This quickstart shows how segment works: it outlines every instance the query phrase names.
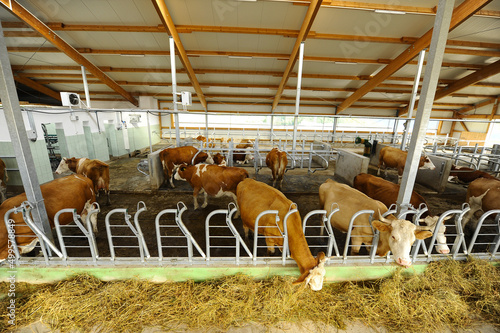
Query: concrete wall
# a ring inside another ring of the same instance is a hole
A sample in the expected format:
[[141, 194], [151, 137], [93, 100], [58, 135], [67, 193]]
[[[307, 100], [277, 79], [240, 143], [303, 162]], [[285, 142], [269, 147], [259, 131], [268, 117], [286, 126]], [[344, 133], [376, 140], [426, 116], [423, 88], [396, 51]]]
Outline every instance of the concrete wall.
[[354, 177], [360, 173], [367, 173], [369, 164], [369, 158], [343, 149], [338, 149], [338, 155], [335, 168], [335, 176], [340, 178], [348, 184], [352, 186]]
[[[129, 108], [134, 107], [128, 103], [107, 103], [92, 102], [93, 111], [62, 108], [41, 108], [36, 111], [32, 111], [37, 135], [35, 143], [30, 141], [31, 151], [39, 179], [40, 184], [53, 180], [49, 157], [41, 124], [47, 124], [47, 128], [58, 137], [59, 150], [61, 157], [89, 157], [107, 161], [112, 157], [125, 155], [135, 150], [139, 150], [149, 147], [148, 117], [150, 126], [152, 145], [160, 142], [159, 116], [147, 113], [140, 109], [123, 111], [101, 110], [96, 108], [104, 108], [118, 107]], [[17, 169], [17, 163], [13, 152], [12, 145], [3, 109], [0, 108], [0, 158], [4, 159], [9, 169]], [[9, 174], [8, 186], [23, 185], [18, 171], [12, 170]], [[139, 100], [149, 109], [158, 103], [155, 99], [150, 97]], [[22, 113], [26, 130], [30, 128], [26, 110]], [[140, 114], [139, 122], [131, 122], [131, 115]], [[127, 133], [124, 137], [125, 128]]]

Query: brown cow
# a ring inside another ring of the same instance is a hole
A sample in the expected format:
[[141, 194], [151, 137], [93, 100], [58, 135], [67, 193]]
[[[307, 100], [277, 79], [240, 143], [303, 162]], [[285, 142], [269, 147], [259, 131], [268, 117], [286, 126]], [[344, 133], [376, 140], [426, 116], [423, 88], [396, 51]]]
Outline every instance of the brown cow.
[[110, 205], [110, 195], [109, 184], [110, 180], [109, 171], [109, 165], [97, 159], [79, 158], [71, 157], [73, 158], [63, 158], [55, 172], [56, 174], [60, 174], [70, 170], [78, 174], [82, 174], [92, 180], [95, 192], [98, 196], [100, 189], [104, 190], [107, 196], [107, 204]]
[[452, 165], [448, 180], [452, 182], [456, 182], [469, 183], [476, 179], [481, 178], [495, 179], [497, 180], [499, 179], [495, 177], [486, 172], [479, 170], [475, 170], [471, 168], [465, 167], [459, 167], [455, 165]]
[[[278, 210], [280, 219], [278, 223], [279, 227], [284, 230], [283, 222], [286, 214], [292, 209], [296, 208], [295, 204], [287, 198], [279, 191], [268, 185], [258, 181], [248, 178], [238, 184], [237, 191], [237, 198], [241, 213], [241, 217], [246, 235], [249, 229], [254, 230], [255, 226], [255, 220], [260, 213], [266, 210]], [[325, 259], [323, 252], [320, 252], [316, 258], [313, 257], [310, 250], [303, 233], [301, 218], [298, 211], [288, 217], [287, 222], [288, 244], [292, 258], [297, 262], [301, 275], [294, 283], [300, 283], [304, 281], [311, 286], [311, 290], [320, 290], [322, 287], [323, 279], [325, 272], [323, 267]], [[259, 221], [259, 233], [266, 235], [266, 243], [268, 247], [268, 252], [274, 253], [274, 246], [283, 246], [283, 239], [279, 230], [276, 226], [276, 220], [274, 215], [266, 214]], [[270, 226], [265, 228], [260, 228], [260, 226]]]
[[213, 156], [214, 165], [215, 164], [221, 166], [227, 166], [226, 161], [226, 160], [225, 156], [220, 153], [218, 153]]
[[158, 153], [163, 166], [165, 181], [169, 180], [172, 188], [175, 188], [173, 181], [174, 175], [174, 170], [180, 165], [184, 163], [189, 165], [191, 164], [195, 165], [199, 163], [205, 163], [214, 164], [213, 159], [210, 154], [199, 150], [192, 146], [186, 146], [182, 147], [172, 148], [167, 148]]
[[5, 194], [7, 186], [6, 183], [8, 181], [8, 177], [5, 163], [4, 162], [1, 158], [0, 161], [0, 205], [6, 198]]
[[[85, 221], [91, 204], [96, 200], [93, 183], [90, 179], [81, 175], [71, 175], [66, 177], [58, 178], [40, 186], [50, 224], [54, 228], [54, 217], [57, 212], [63, 209], [72, 208], [76, 209], [82, 220]], [[8, 234], [4, 220], [4, 216], [7, 211], [15, 207], [19, 207], [21, 203], [27, 200], [26, 194], [23, 193], [14, 197], [7, 199], [0, 207], [0, 260], [7, 258], [8, 252]], [[18, 237], [21, 235], [29, 235], [33, 234], [30, 228], [24, 225], [22, 213], [10, 214], [10, 219], [14, 220], [15, 226], [16, 242], [18, 246], [24, 247], [31, 250], [34, 246], [37, 237]], [[59, 222], [62, 224], [70, 224], [73, 220], [72, 214], [64, 213], [59, 216]], [[95, 233], [97, 230], [97, 213], [91, 217], [92, 225]], [[22, 248], [20, 252], [27, 253]]]
[[[179, 167], [175, 175], [175, 179], [180, 180], [184, 180], [188, 182], [194, 190], [193, 194], [194, 200], [194, 209], [198, 209], [198, 203], [197, 196], [201, 191], [204, 195], [204, 202], [201, 207], [204, 208], [207, 206], [207, 199], [208, 195], [219, 197], [225, 195], [233, 198], [236, 203], [236, 190], [238, 183], [245, 179], [249, 176], [247, 171], [241, 168], [212, 165], [205, 164], [191, 165], [184, 164]], [[235, 216], [236, 217], [240, 216], [239, 215], [238, 211]]]
[[[392, 214], [385, 218], [381, 215], [389, 209], [381, 202], [370, 198], [363, 193], [347, 185], [329, 179], [319, 187], [319, 193], [321, 208], [327, 211], [327, 215], [331, 214], [333, 202], [337, 204], [340, 210], [333, 214], [330, 221], [333, 227], [343, 232], [347, 232], [349, 227], [351, 217], [357, 212], [361, 210], [374, 210], [373, 219], [371, 225], [380, 231], [380, 236], [376, 254], [380, 256], [385, 256], [391, 250], [396, 263], [404, 267], [411, 266], [410, 249], [416, 238], [423, 239], [433, 236], [428, 226], [417, 226], [409, 221], [401, 219], [397, 219]], [[373, 238], [373, 231], [370, 226], [368, 214], [363, 214], [356, 219], [354, 223], [357, 227], [352, 229], [352, 243], [351, 254], [358, 255], [362, 244], [371, 245]]]
[[[382, 148], [379, 154], [379, 162], [378, 167], [377, 176], [380, 176], [380, 169], [383, 165], [385, 174], [387, 178], [387, 167], [392, 168], [396, 168], [398, 172], [398, 183], [400, 183], [405, 165], [407, 157], [408, 152], [394, 147], [387, 146]], [[419, 164], [419, 169], [428, 169], [433, 170], [436, 168], [428, 156], [424, 155], [420, 157]]]
[[470, 183], [467, 190], [466, 201], [470, 204], [470, 209], [463, 217], [462, 224], [464, 227], [472, 219], [474, 219], [474, 228], [477, 223], [477, 219], [475, 213], [480, 211], [485, 212], [495, 209], [500, 209], [500, 180], [496, 179], [478, 178]]
[[273, 183], [273, 187], [275, 187], [277, 181], [279, 181], [279, 188], [283, 187], [282, 186], [283, 178], [285, 173], [288, 162], [286, 152], [282, 151], [277, 148], [273, 148], [266, 156], [266, 165], [271, 169], [272, 173]]
[[[388, 207], [396, 203], [400, 188], [400, 185], [391, 182], [370, 174], [361, 173], [354, 178], [353, 185], [354, 188], [362, 192], [374, 200], [378, 200]], [[450, 252], [450, 250], [446, 243], [446, 237], [444, 234], [446, 227], [442, 225], [438, 233], [436, 240], [437, 242], [436, 249], [439, 253], [446, 254]], [[420, 216], [423, 217], [419, 222], [424, 222], [428, 226], [432, 227], [431, 231], [434, 232], [439, 216], [433, 216], [429, 210]], [[423, 203], [428, 207], [427, 203], [421, 195], [414, 191], [411, 193], [410, 204], [417, 209]], [[453, 217], [450, 215], [446, 220]]]

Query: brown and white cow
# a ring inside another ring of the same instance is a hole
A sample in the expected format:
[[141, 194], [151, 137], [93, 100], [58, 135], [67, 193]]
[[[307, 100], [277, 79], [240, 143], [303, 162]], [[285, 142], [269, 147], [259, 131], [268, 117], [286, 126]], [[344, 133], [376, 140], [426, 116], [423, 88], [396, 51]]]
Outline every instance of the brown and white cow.
[[236, 145], [235, 150], [233, 153], [233, 162], [237, 163], [238, 164], [245, 164], [254, 159], [252, 152], [253, 145], [249, 139], [243, 139], [240, 143]]
[[60, 174], [69, 171], [81, 174], [91, 179], [94, 185], [94, 190], [97, 196], [100, 190], [104, 190], [107, 196], [107, 204], [110, 205], [110, 194], [109, 185], [110, 181], [109, 170], [109, 165], [97, 159], [79, 158], [71, 157], [73, 158], [63, 158], [55, 172], [56, 174]]
[[[354, 178], [353, 187], [373, 199], [378, 200], [388, 207], [396, 203], [400, 188], [400, 185], [391, 182], [376, 176], [364, 173], [360, 173]], [[441, 224], [436, 240], [437, 242], [436, 249], [439, 253], [446, 254], [450, 252], [450, 250], [446, 243], [446, 237], [444, 234], [446, 230], [445, 226]], [[433, 233], [439, 217], [431, 214], [430, 209], [422, 215], [423, 219], [418, 222], [423, 222], [428, 226], [432, 228], [431, 230]], [[421, 195], [414, 191], [413, 191], [409, 202], [413, 207], [418, 208], [423, 203], [428, 207], [426, 200]], [[451, 218], [451, 215], [445, 219]]]
[[452, 164], [448, 180], [448, 181], [452, 182], [456, 182], [469, 183], [476, 179], [481, 178], [495, 179], [497, 180], [499, 179], [495, 177], [486, 172], [479, 170], [475, 170], [471, 168], [465, 167], [460, 167]]
[[6, 182], [8, 181], [8, 177], [5, 163], [4, 162], [1, 158], [0, 161], [0, 205], [6, 198], [6, 188], [7, 190]]
[[192, 146], [182, 146], [184, 147], [167, 148], [158, 153], [163, 166], [165, 181], [169, 180], [172, 188], [175, 188], [173, 181], [174, 175], [174, 171], [179, 165], [184, 164], [191, 164], [195, 165], [201, 163], [207, 163], [212, 164], [214, 163], [213, 159], [210, 154], [199, 150]]
[[273, 148], [266, 156], [266, 165], [271, 169], [272, 173], [273, 183], [273, 188], [278, 180], [280, 189], [282, 186], [283, 179], [288, 161], [286, 154], [286, 152], [282, 151], [277, 148]]
[[[187, 181], [193, 189], [194, 205], [195, 211], [198, 207], [198, 202], [197, 197], [200, 192], [204, 194], [204, 202], [201, 207], [204, 208], [207, 206], [207, 199], [208, 195], [217, 197], [224, 196], [230, 196], [236, 203], [236, 189], [238, 184], [249, 176], [247, 171], [241, 168], [212, 165], [205, 164], [191, 165], [184, 164], [179, 167], [175, 175], [175, 179]], [[238, 211], [235, 216], [236, 217], [240, 216], [239, 215]]]
[[473, 220], [474, 226], [477, 224], [476, 212], [486, 212], [495, 209], [500, 209], [500, 180], [484, 178], [478, 178], [470, 183], [467, 190], [466, 201], [470, 206], [470, 210], [463, 216], [462, 225], [465, 226], [469, 221]]
[[213, 157], [214, 164], [221, 166], [227, 166], [226, 161], [226, 160], [225, 156], [220, 153], [216, 153]]
[[[361, 210], [374, 210], [372, 226], [381, 231], [376, 254], [380, 256], [385, 256], [390, 251], [392, 252], [395, 262], [403, 267], [407, 267], [411, 266], [410, 249], [416, 238], [423, 239], [432, 236], [429, 226], [417, 226], [409, 221], [398, 219], [390, 214], [386, 219], [381, 215], [387, 211], [387, 207], [382, 202], [370, 198], [363, 193], [347, 185], [329, 179], [319, 187], [319, 195], [321, 208], [327, 211], [328, 216], [331, 212], [333, 203], [337, 203], [340, 210], [332, 215], [331, 221], [332, 227], [347, 233], [351, 217], [357, 212]], [[366, 214], [361, 214], [354, 222], [357, 227], [352, 230], [352, 242], [351, 255], [358, 255], [362, 244], [368, 245], [372, 244], [373, 231], [369, 223], [369, 216]]]
[[[387, 168], [396, 168], [398, 172], [398, 183], [400, 183], [405, 165], [407, 157], [408, 152], [394, 147], [387, 146], [382, 148], [379, 154], [379, 161], [377, 175], [380, 176], [380, 169], [383, 165], [385, 174], [387, 178]], [[419, 164], [419, 169], [427, 169], [434, 170], [435, 166], [429, 158], [428, 156], [424, 155], [420, 157]]]
[[[264, 183], [248, 178], [239, 183], [237, 190], [237, 198], [241, 213], [241, 217], [246, 235], [249, 229], [254, 230], [255, 226], [255, 220], [260, 213], [266, 210], [278, 210], [278, 214], [280, 219], [278, 223], [279, 227], [284, 230], [283, 222], [286, 214], [292, 209], [296, 208], [295, 204], [284, 196], [285, 195], [276, 189]], [[316, 258], [313, 257], [310, 250], [303, 233], [301, 218], [298, 211], [288, 217], [287, 222], [288, 244], [292, 258], [295, 260], [299, 268], [301, 275], [294, 283], [298, 283], [305, 282], [310, 285], [312, 290], [321, 290], [325, 272], [323, 267], [325, 260], [323, 251], [319, 253]], [[279, 230], [276, 226], [276, 220], [274, 215], [266, 214], [259, 221], [259, 232], [266, 236], [266, 243], [268, 247], [268, 252], [274, 253], [274, 246], [283, 246], [283, 239]], [[260, 228], [260, 226], [270, 226], [265, 228]]]
[[196, 139], [197, 141], [202, 142], [202, 146], [203, 148], [207, 148], [208, 145], [209, 148], [213, 148], [215, 147], [215, 143], [209, 140], [207, 145], [207, 139], [205, 136], [199, 135]]
[[[54, 228], [54, 217], [57, 212], [63, 209], [74, 208], [85, 222], [91, 204], [96, 200], [93, 182], [87, 177], [80, 175], [70, 175], [65, 177], [59, 178], [40, 186], [50, 224]], [[8, 252], [8, 234], [4, 220], [4, 216], [7, 211], [15, 207], [19, 207], [21, 203], [27, 200], [26, 194], [23, 193], [14, 197], [7, 199], [0, 207], [0, 260], [7, 258]], [[30, 228], [24, 225], [22, 213], [10, 214], [10, 219], [14, 220], [15, 226], [16, 242], [18, 246], [27, 248], [32, 249], [37, 237], [18, 237], [21, 235], [29, 235], [33, 234]], [[62, 224], [70, 224], [73, 220], [72, 214], [64, 213], [59, 216], [59, 222]], [[97, 232], [97, 213], [90, 217], [95, 232]]]

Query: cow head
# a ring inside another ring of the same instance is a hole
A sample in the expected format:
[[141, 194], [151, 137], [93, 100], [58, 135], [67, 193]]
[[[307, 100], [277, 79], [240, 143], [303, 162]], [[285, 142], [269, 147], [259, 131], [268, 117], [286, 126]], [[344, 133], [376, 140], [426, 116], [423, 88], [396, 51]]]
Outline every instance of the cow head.
[[63, 157], [58, 167], [55, 172], [56, 174], [60, 174], [69, 171], [69, 167], [67, 162], [67, 158], [65, 157]]
[[306, 286], [309, 285], [312, 291], [318, 291], [322, 289], [324, 278], [326, 271], [324, 265], [328, 258], [326, 258], [324, 252], [319, 252], [316, 258], [317, 265], [313, 268], [302, 273], [300, 277], [293, 283], [295, 285], [300, 283], [305, 282]]
[[206, 160], [204, 161], [208, 164], [214, 164], [214, 162], [213, 158], [210, 153], [207, 153], [207, 155], [208, 155]]
[[[467, 223], [473, 218], [475, 219], [475, 214], [482, 211], [482, 201], [485, 196], [486, 196], [490, 189], [487, 189], [483, 194], [476, 197], [472, 196], [469, 197], [469, 201], [470, 209], [464, 216], [462, 222], [462, 227], [464, 228]], [[474, 224], [478, 223], [474, 220]]]
[[372, 225], [381, 232], [384, 232], [388, 233], [388, 241], [390, 250], [393, 254], [394, 259], [397, 264], [404, 267], [411, 267], [410, 249], [416, 238], [421, 239], [425, 239], [431, 236], [430, 227], [417, 226], [409, 221], [400, 219], [393, 219], [393, 220], [384, 218], [379, 211], [379, 220], [373, 220]]
[[92, 212], [93, 209], [95, 211], [89, 216], [92, 227], [93, 232], [96, 233], [98, 232], [97, 223], [97, 214], [100, 210], [98, 204], [96, 209], [94, 209], [94, 203], [89, 199], [85, 204], [84, 208], [81, 214], [80, 213], [82, 221], [86, 222], [88, 214]]
[[179, 180], [187, 181], [186, 180], [185, 175], [186, 169], [187, 171], [188, 165], [186, 164], [181, 164], [176, 170], [174, 177], [174, 179]]
[[[439, 229], [436, 237], [436, 241], [437, 243], [436, 248], [437, 252], [442, 254], [446, 254], [450, 253], [450, 250], [446, 242], [446, 237], [444, 234], [446, 230], [446, 226], [442, 223]], [[427, 226], [431, 227], [431, 230], [434, 234], [435, 230], [435, 226], [436, 227], [439, 216], [428, 216], [424, 219], [420, 219], [419, 222], [424, 222]], [[452, 216], [453, 215], [448, 215], [450, 216], [445, 217], [443, 221], [449, 220]]]
[[433, 163], [427, 155], [422, 155], [424, 156], [421, 156], [419, 164], [419, 169], [426, 169], [433, 170], [435, 169], [435, 165]]

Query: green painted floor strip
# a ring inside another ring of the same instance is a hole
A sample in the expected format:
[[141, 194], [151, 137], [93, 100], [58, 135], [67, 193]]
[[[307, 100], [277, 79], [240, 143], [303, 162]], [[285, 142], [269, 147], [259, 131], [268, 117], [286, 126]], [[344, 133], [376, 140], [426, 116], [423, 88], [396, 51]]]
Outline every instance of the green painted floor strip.
[[[131, 279], [144, 279], [156, 282], [170, 281], [174, 282], [190, 280], [201, 281], [240, 273], [259, 279], [264, 279], [279, 275], [299, 277], [300, 273], [297, 267], [270, 266], [254, 267], [196, 267], [192, 266], [174, 267], [125, 267], [121, 266], [113, 267], [90, 267], [86, 266], [72, 267], [57, 267], [19, 267], [12, 269], [5, 267], [0, 267], [0, 281], [6, 282], [14, 276], [16, 282], [41, 283], [51, 283], [63, 280], [79, 274], [89, 274], [105, 281]], [[326, 266], [325, 282], [334, 282], [360, 280], [371, 280], [391, 276], [398, 267], [394, 265], [362, 265], [358, 266]], [[426, 264], [416, 264], [404, 271], [409, 274], [421, 274], [427, 266]]]

